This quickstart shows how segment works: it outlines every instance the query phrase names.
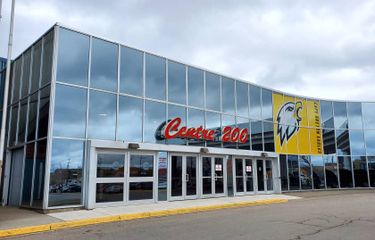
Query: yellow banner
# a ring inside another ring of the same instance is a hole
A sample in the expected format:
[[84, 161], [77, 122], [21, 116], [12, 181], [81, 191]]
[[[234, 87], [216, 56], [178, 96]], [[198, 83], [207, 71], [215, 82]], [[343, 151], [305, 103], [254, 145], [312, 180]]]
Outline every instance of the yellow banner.
[[296, 98], [275, 93], [273, 93], [273, 111], [274, 119], [276, 122], [274, 126], [274, 134], [276, 151], [277, 153], [292, 154], [323, 154], [322, 143], [322, 132], [320, 128], [320, 107], [318, 101]]

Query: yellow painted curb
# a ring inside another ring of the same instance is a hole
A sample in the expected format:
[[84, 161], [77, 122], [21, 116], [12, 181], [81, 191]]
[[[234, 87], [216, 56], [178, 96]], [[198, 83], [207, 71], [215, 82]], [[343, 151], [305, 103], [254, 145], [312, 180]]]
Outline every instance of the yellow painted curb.
[[148, 212], [125, 214], [110, 216], [101, 217], [78, 220], [66, 221], [41, 225], [17, 228], [13, 229], [0, 230], [0, 237], [6, 237], [26, 234], [49, 231], [78, 227], [96, 224], [113, 222], [126, 221], [154, 217], [158, 217], [191, 213], [200, 212], [211, 211], [230, 208], [234, 208], [241, 207], [262, 205], [278, 203], [284, 203], [289, 201], [286, 199], [264, 199], [266, 200], [261, 200], [242, 202], [229, 203], [213, 205], [199, 206], [195, 207], [181, 208], [162, 210]]

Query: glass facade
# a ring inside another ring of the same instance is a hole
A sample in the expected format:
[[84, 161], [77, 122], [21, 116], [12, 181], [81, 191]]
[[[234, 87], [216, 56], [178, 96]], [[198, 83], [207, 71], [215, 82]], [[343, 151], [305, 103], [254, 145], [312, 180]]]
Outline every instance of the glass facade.
[[[280, 122], [280, 115], [275, 112], [275, 94], [281, 95], [282, 99], [295, 104], [309, 100], [275, 92], [249, 83], [210, 72], [118, 44], [60, 27], [56, 27], [58, 39], [54, 39], [54, 31], [50, 31], [13, 61], [10, 95], [7, 141], [8, 147], [25, 148], [25, 186], [22, 198], [22, 205], [41, 208], [48, 201], [48, 207], [83, 205], [83, 196], [85, 156], [85, 147], [88, 140], [104, 140], [237, 149], [280, 153], [280, 172], [282, 191], [336, 188], [375, 187], [375, 103], [369, 103], [317, 100], [315, 108], [320, 117], [305, 121], [299, 119], [297, 131], [303, 132], [293, 140], [293, 145], [281, 150], [276, 147], [276, 135], [286, 129], [291, 132], [294, 122]], [[148, 181], [135, 181], [126, 186], [122, 182], [115, 185], [97, 184], [96, 189], [96, 202], [124, 201], [126, 188], [128, 192], [127, 199], [142, 200], [151, 199], [155, 187]], [[213, 140], [195, 139], [165, 139], [160, 132], [166, 122], [177, 117], [181, 118], [181, 126], [210, 129], [216, 131]], [[134, 156], [130, 163], [130, 178], [151, 177], [154, 169], [149, 167], [155, 159], [145, 159]], [[237, 127], [248, 130], [248, 140], [244, 142], [223, 142], [221, 136], [225, 127]], [[101, 162], [102, 167], [99, 172], [102, 176], [124, 173], [125, 160], [111, 158]], [[311, 135], [321, 132], [321, 154], [311, 154], [305, 151], [302, 146], [312, 149]], [[294, 109], [295, 115], [310, 114], [306, 109]], [[44, 171], [50, 177], [46, 181], [50, 186], [44, 186]], [[106, 169], [108, 164], [116, 164], [116, 169]], [[42, 199], [46, 188], [48, 199]], [[31, 176], [27, 169], [32, 169]]]

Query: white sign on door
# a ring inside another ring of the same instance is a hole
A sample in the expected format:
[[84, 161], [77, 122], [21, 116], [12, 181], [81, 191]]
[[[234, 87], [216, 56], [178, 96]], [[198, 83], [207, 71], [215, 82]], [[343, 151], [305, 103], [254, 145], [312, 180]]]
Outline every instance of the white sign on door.
[[215, 171], [222, 171], [222, 165], [220, 164], [215, 164]]
[[252, 166], [246, 166], [246, 172], [252, 172]]

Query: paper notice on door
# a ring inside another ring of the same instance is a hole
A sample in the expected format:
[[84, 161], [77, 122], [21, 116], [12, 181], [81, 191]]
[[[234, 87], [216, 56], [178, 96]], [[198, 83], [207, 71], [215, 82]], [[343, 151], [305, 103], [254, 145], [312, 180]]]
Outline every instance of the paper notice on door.
[[220, 164], [215, 164], [215, 171], [222, 171], [222, 165]]
[[252, 172], [252, 166], [246, 166], [246, 172]]

